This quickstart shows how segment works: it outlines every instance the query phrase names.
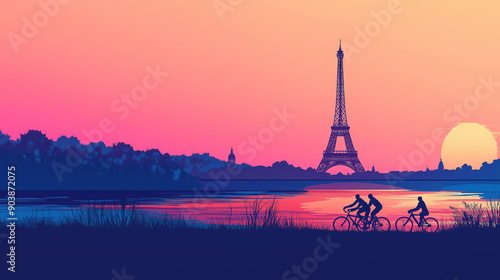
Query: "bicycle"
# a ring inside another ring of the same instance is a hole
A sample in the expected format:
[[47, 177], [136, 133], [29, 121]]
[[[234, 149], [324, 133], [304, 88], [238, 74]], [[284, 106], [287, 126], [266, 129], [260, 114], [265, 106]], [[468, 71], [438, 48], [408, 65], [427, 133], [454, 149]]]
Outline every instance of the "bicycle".
[[372, 219], [368, 224], [364, 224], [368, 227], [362, 229], [367, 230], [371, 229], [370, 228], [375, 231], [389, 231], [391, 226], [390, 222], [387, 218], [383, 217], [380, 217], [380, 218], [375, 215]]
[[421, 225], [415, 216], [414, 212], [411, 212], [409, 217], [402, 217], [398, 218], [395, 225], [397, 231], [406, 232], [411, 232], [413, 228], [413, 223], [412, 218], [417, 224], [419, 229], [420, 227], [422, 231], [429, 232], [435, 232], [439, 229], [439, 225], [438, 221], [434, 218], [432, 217], [428, 217], [423, 219]]
[[333, 229], [336, 231], [347, 231], [349, 230], [351, 226], [351, 221], [355, 228], [361, 231], [364, 230], [365, 224], [365, 222], [364, 217], [362, 217], [358, 215], [354, 216], [350, 214], [351, 212], [352, 211], [347, 211], [347, 213], [344, 209], [344, 212], [348, 214], [347, 216], [340, 216], [336, 218], [333, 222]]

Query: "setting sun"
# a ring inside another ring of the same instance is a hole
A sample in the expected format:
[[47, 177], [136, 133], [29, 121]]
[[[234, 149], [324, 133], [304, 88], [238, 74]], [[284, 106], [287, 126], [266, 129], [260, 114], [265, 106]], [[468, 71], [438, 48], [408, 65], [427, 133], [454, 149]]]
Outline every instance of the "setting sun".
[[444, 165], [446, 169], [454, 169], [465, 164], [471, 165], [475, 169], [480, 168], [483, 162], [491, 162], [497, 158], [497, 151], [498, 153], [497, 143], [491, 131], [484, 126], [476, 123], [462, 123], [451, 130], [446, 137], [443, 143], [441, 153]]

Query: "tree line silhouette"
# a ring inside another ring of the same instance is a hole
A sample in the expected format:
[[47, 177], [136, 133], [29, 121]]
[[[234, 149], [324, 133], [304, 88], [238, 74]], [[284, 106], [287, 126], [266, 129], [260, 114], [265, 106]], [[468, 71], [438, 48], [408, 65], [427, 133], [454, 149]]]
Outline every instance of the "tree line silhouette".
[[[111, 189], [193, 190], [204, 184], [199, 179], [219, 180], [222, 173], [227, 170], [228, 162], [213, 157], [209, 153], [171, 156], [167, 153], [161, 153], [158, 149], [136, 150], [130, 145], [122, 142], [115, 143], [111, 146], [107, 146], [103, 142], [83, 144], [75, 137], [61, 136], [54, 141], [38, 130], [30, 130], [15, 140], [0, 131], [0, 163], [4, 166], [16, 165], [18, 171], [20, 188], [32, 189]], [[235, 165], [241, 171], [230, 177], [232, 185], [238, 180], [282, 179], [301, 180], [313, 179], [336, 180], [380, 180], [395, 181], [412, 179], [439, 180], [462, 179], [466, 180], [485, 179], [500, 179], [500, 160], [496, 160], [491, 163], [486, 163], [478, 170], [473, 170], [468, 164], [454, 170], [392, 171], [388, 173], [380, 173], [374, 170], [356, 173], [350, 175], [319, 173], [313, 168], [304, 169], [292, 165], [285, 161], [278, 161], [270, 166], [252, 166], [245, 163]], [[286, 183], [283, 188], [296, 188]], [[264, 184], [262, 188], [273, 187]]]
[[21, 134], [19, 139], [13, 140], [7, 135], [0, 132], [0, 161], [3, 166], [15, 165], [19, 175], [18, 184], [20, 189], [97, 189], [101, 188], [122, 190], [130, 188], [151, 189], [176, 189], [191, 188], [199, 184], [197, 178], [185, 172], [181, 166], [173, 161], [168, 153], [162, 153], [157, 149], [149, 149], [145, 151], [134, 150], [132, 146], [123, 142], [115, 143], [111, 146], [106, 146], [103, 142], [83, 144], [75, 137], [60, 136], [55, 142], [38, 130], [29, 130], [26, 134]]

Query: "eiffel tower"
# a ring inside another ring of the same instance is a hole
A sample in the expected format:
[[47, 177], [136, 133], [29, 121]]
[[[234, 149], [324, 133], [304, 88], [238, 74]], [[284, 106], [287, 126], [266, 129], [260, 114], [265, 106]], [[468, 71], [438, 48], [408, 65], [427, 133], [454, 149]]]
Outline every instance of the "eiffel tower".
[[[350, 127], [348, 125], [345, 104], [344, 79], [343, 68], [343, 60], [344, 54], [341, 48], [341, 43], [337, 53], [338, 63], [337, 76], [336, 103], [334, 121], [329, 141], [326, 149], [323, 153], [323, 157], [317, 169], [317, 172], [325, 172], [334, 166], [341, 165], [347, 166], [356, 172], [363, 172], [365, 171], [360, 161], [359, 161], [357, 152], [354, 147], [349, 131]], [[338, 137], [344, 137], [346, 150], [337, 150], [335, 149]]]

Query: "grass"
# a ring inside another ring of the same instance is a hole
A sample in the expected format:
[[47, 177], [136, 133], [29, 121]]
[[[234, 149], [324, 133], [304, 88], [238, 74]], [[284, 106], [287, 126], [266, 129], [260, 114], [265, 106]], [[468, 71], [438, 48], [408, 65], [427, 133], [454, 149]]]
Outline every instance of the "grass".
[[452, 229], [468, 229], [491, 228], [500, 228], [500, 200], [495, 200], [491, 199], [486, 201], [486, 205], [481, 204], [473, 202], [468, 203], [466, 202], [462, 202], [463, 208], [450, 207], [453, 213], [453, 222], [451, 226]]
[[[59, 217], [39, 216], [37, 212], [32, 213], [31, 215], [18, 220], [17, 224], [21, 227], [34, 228], [62, 227], [65, 228], [88, 228], [111, 229], [136, 228], [167, 229], [200, 227], [201, 225], [194, 220], [189, 220], [179, 215], [173, 215], [166, 213], [162, 215], [148, 212], [138, 208], [136, 204], [118, 208], [113, 205], [101, 205], [96, 202], [86, 206], [74, 208], [68, 213], [64, 213]], [[206, 227], [211, 225], [204, 225]]]
[[[140, 279], [300, 279], [291, 274], [288, 278], [283, 276], [285, 271], [312, 261], [318, 251], [328, 258], [317, 262], [319, 269], [310, 273], [313, 279], [452, 279], [500, 279], [500, 273], [497, 268], [500, 245], [498, 241], [498, 223], [499, 203], [492, 201], [485, 207], [466, 204], [456, 212], [457, 216], [453, 227], [443, 230], [439, 234], [387, 232], [336, 232], [307, 223], [299, 216], [283, 213], [275, 199], [260, 198], [245, 203], [244, 215], [234, 216], [230, 206], [222, 219], [213, 223], [203, 223], [178, 215], [152, 213], [141, 208], [137, 202], [119, 205], [103, 205], [98, 202], [74, 209], [70, 212], [57, 218], [34, 215], [19, 220], [16, 227], [19, 243], [16, 259], [20, 265], [16, 274], [22, 279], [68, 279], [68, 274], [73, 279], [119, 279], [110, 271], [126, 268], [127, 275]], [[328, 240], [342, 245], [329, 255], [321, 248]], [[425, 269], [412, 269], [411, 264], [421, 263], [425, 257]], [[471, 231], [460, 230], [464, 225], [473, 225]], [[7, 242], [1, 242], [0, 246], [7, 246]]]
[[[72, 208], [69, 213], [64, 213], [58, 217], [40, 216], [37, 211], [26, 217], [19, 219], [17, 223], [18, 227], [33, 228], [84, 228], [107, 229], [154, 229], [158, 230], [165, 229], [208, 229], [251, 229], [255, 230], [270, 229], [296, 230], [305, 229], [325, 229], [302, 219], [299, 215], [285, 214], [280, 211], [276, 198], [269, 200], [263, 197], [250, 201], [245, 202], [245, 211], [243, 217], [237, 218], [233, 216], [232, 207], [228, 206], [229, 211], [225, 216], [225, 220], [221, 219], [217, 222], [205, 223], [179, 215], [167, 213], [154, 213], [141, 209], [137, 201], [129, 203], [123, 201], [117, 205], [102, 204], [98, 202], [93, 202], [88, 205]], [[5, 225], [8, 221], [1, 219], [0, 225]]]
[[313, 225], [300, 217], [300, 215], [293, 216], [293, 214], [287, 215], [280, 212], [278, 203], [277, 203], [275, 198], [269, 201], [265, 201], [263, 197], [255, 199], [253, 202], [245, 202], [245, 221], [244, 226], [247, 228], [251, 228], [255, 229], [259, 228], [270, 229], [302, 229], [306, 228], [313, 229], [323, 229], [314, 225]]

